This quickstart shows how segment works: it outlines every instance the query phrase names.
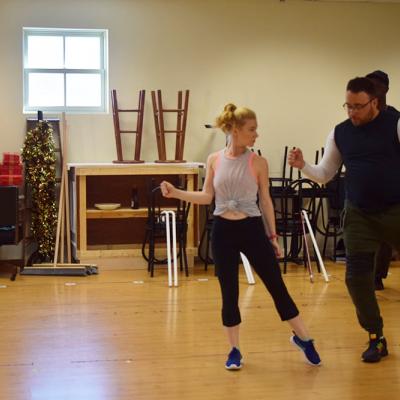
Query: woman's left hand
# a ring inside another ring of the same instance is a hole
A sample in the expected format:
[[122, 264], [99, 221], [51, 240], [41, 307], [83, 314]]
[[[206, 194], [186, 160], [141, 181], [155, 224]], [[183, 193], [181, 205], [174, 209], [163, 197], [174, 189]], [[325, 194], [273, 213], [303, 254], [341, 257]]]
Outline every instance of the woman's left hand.
[[281, 249], [277, 238], [272, 238], [274, 239], [270, 240], [271, 245], [272, 245], [275, 252], [275, 254], [277, 257], [281, 257]]

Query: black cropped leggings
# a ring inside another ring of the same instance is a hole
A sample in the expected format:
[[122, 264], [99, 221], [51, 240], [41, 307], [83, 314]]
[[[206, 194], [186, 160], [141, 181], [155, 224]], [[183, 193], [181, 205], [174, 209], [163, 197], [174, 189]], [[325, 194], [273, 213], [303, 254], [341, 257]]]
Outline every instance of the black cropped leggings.
[[222, 320], [224, 326], [230, 327], [240, 324], [241, 320], [240, 311], [238, 305], [239, 292], [238, 271], [241, 251], [245, 255], [254, 269], [263, 282], [272, 297], [280, 317], [283, 321], [291, 319], [297, 316], [299, 312], [288, 292], [282, 278], [280, 269], [273, 248], [266, 235], [261, 217], [250, 217], [240, 220], [229, 220], [215, 216], [212, 234], [212, 250], [222, 294]]

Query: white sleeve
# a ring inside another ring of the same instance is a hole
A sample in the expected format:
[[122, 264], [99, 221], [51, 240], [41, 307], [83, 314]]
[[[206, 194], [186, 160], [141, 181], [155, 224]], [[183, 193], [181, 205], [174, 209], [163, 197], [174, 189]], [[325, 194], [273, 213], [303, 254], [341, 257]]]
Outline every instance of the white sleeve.
[[[327, 138], [324, 155], [318, 165], [311, 165], [306, 162], [302, 170], [301, 170], [304, 175], [310, 179], [319, 183], [325, 183], [332, 179], [336, 173], [342, 162], [342, 158], [340, 153], [336, 145], [334, 137], [334, 130], [332, 130]], [[398, 130], [400, 129], [400, 123], [399, 121]]]

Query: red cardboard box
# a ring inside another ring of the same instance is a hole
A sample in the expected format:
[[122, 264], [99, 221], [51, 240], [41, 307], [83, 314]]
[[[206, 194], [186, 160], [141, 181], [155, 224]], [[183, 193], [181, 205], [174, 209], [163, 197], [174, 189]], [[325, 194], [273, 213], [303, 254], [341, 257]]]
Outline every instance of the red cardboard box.
[[22, 164], [11, 165], [5, 164], [0, 164], [0, 175], [22, 175], [23, 168]]
[[22, 175], [0, 175], [0, 186], [20, 186], [22, 183]]
[[6, 152], [4, 153], [3, 154], [3, 164], [6, 165], [17, 165], [21, 163], [20, 156], [18, 153], [14, 153]]

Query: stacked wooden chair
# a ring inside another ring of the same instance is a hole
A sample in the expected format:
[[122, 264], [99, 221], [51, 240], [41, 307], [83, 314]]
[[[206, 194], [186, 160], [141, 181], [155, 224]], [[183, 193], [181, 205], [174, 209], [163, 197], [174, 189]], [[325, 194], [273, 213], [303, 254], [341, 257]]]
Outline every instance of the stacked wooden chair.
[[[156, 135], [157, 146], [159, 159], [155, 162], [162, 163], [181, 163], [186, 162], [183, 158], [184, 145], [186, 128], [189, 97], [189, 90], [186, 90], [184, 97], [182, 91], [178, 91], [178, 104], [176, 109], [163, 108], [162, 95], [161, 90], [151, 91]], [[175, 155], [175, 159], [167, 159], [165, 138], [167, 133], [176, 133]], [[167, 113], [176, 113], [177, 118], [176, 129], [169, 130], [165, 129], [164, 114]]]
[[[117, 97], [117, 93], [114, 88], [111, 92], [114, 128], [117, 152], [117, 160], [113, 161], [115, 163], [143, 163], [144, 161], [140, 159], [141, 144], [143, 127], [144, 106], [145, 100], [145, 90], [140, 90], [139, 93], [138, 109], [120, 109], [118, 105]], [[122, 145], [121, 134], [135, 134], [136, 136], [134, 154], [134, 159], [125, 159], [123, 155]], [[136, 130], [121, 130], [120, 123], [120, 113], [137, 113], [137, 119]]]

